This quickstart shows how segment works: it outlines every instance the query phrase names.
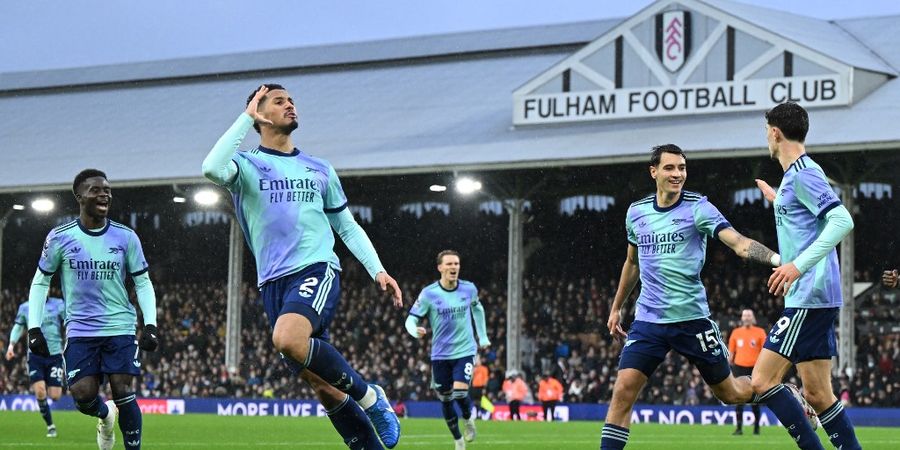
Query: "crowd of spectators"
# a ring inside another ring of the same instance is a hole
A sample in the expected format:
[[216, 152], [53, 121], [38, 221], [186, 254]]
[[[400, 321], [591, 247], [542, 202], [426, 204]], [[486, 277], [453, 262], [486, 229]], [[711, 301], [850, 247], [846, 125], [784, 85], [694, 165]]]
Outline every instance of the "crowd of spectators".
[[[159, 320], [163, 341], [159, 352], [145, 354], [140, 393], [147, 397], [203, 397], [312, 398], [312, 392], [286, 369], [271, 345], [269, 327], [256, 288], [247, 285], [242, 310], [241, 364], [237, 367], [225, 367], [226, 292], [223, 286], [206, 283], [170, 283], [157, 286]], [[524, 377], [535, 394], [540, 374], [550, 374], [562, 382], [565, 402], [609, 402], [621, 342], [609, 338], [605, 323], [615, 284], [607, 279], [587, 278], [568, 279], [535, 277], [526, 279], [522, 347]], [[359, 265], [348, 262], [342, 275], [343, 299], [332, 325], [331, 340], [366, 378], [385, 386], [392, 397], [413, 400], [435, 399], [430, 387], [429, 340], [416, 341], [403, 330], [406, 311], [393, 308], [387, 298], [376, 290]], [[867, 406], [891, 406], [900, 404], [900, 334], [893, 328], [896, 294], [878, 291], [857, 310], [857, 329], [881, 329], [881, 333], [858, 335], [856, 372], [835, 378], [835, 389], [848, 404]], [[781, 308], [764, 293], [762, 278], [735, 270], [731, 276], [707, 274], [710, 307], [725, 334], [738, 324], [741, 308], [754, 308], [764, 329], [776, 321]], [[717, 403], [696, 370], [682, 357], [671, 353], [648, 383], [639, 402], [685, 405]], [[487, 312], [488, 332], [495, 347], [479, 354], [480, 363], [488, 367], [490, 376], [484, 392], [493, 401], [505, 401], [501, 389], [506, 373], [505, 325], [506, 313], [505, 284], [493, 283], [481, 287], [480, 295]], [[0, 393], [26, 393], [29, 388], [23, 360], [24, 342], [18, 343], [18, 359], [0, 364]], [[3, 301], [2, 341], [6, 339], [15, 308], [24, 293], [5, 291]], [[423, 279], [413, 283], [401, 282], [408, 299], [429, 281]]]
[[[531, 391], [536, 393], [540, 374], [551, 374], [563, 384], [564, 402], [609, 402], [622, 342], [611, 339], [605, 327], [625, 249], [625, 238], [611, 233], [588, 234], [583, 243], [574, 241], [569, 230], [589, 230], [599, 222], [619, 230], [626, 206], [620, 205], [604, 213], [579, 211], [567, 216], [541, 216], [526, 225], [526, 270], [523, 300], [522, 343], [523, 375]], [[245, 284], [242, 307], [241, 364], [236, 367], [225, 367], [226, 284], [195, 277], [179, 277], [179, 271], [169, 268], [155, 278], [162, 343], [159, 352], [145, 354], [140, 394], [147, 397], [201, 397], [312, 398], [312, 392], [285, 368], [271, 344], [269, 325], [253, 282]], [[367, 226], [374, 242], [390, 242], [385, 236], [405, 232], [410, 240], [396, 246], [379, 245], [387, 267], [391, 267], [410, 306], [420, 289], [437, 278], [430, 253], [453, 246], [463, 253], [463, 278], [475, 281], [486, 309], [487, 329], [494, 347], [478, 355], [490, 374], [484, 393], [493, 401], [503, 401], [502, 385], [506, 375], [506, 341], [505, 218], [475, 211], [471, 217], [451, 218], [433, 211], [420, 216], [408, 214], [378, 226]], [[385, 295], [377, 291], [360, 264], [347, 257], [341, 277], [342, 299], [331, 327], [331, 339], [365, 378], [383, 385], [391, 398], [410, 400], [435, 399], [430, 387], [429, 339], [415, 340], [402, 328], [408, 311], [393, 308]], [[835, 377], [835, 389], [846, 403], [863, 406], [900, 406], [900, 331], [897, 312], [898, 292], [876, 289], [856, 305], [856, 371]], [[704, 274], [712, 316], [725, 335], [737, 325], [742, 308], [754, 308], [761, 327], [769, 328], [782, 312], [781, 300], [770, 296], [765, 287], [768, 269], [745, 264], [722, 245], [710, 242]], [[683, 357], [669, 354], [641, 394], [641, 403], [688, 404], [717, 403], [708, 387]], [[16, 359], [0, 363], [0, 393], [26, 393], [29, 389], [24, 361], [24, 342], [18, 343]], [[0, 336], [4, 349], [18, 304], [26, 298], [27, 284], [0, 291]], [[749, 236], [773, 236], [771, 223], [759, 223], [765, 207], [757, 203], [726, 212], [732, 223], [758, 223], [757, 229], [739, 230]], [[872, 261], [856, 273], [856, 279], [874, 281], [884, 267], [864, 255], [875, 253], [875, 245], [864, 239], [857, 240], [858, 261]], [[494, 236], [459, 247], [451, 237], [464, 232]], [[881, 232], [871, 223], [857, 225], [857, 233]], [[883, 203], [860, 201], [867, 212], [883, 208]], [[162, 250], [145, 241], [149, 259]], [[410, 268], [407, 262], [414, 259], [421, 262]], [[773, 246], [773, 239], [759, 239]], [[469, 229], [474, 220], [479, 230]]]

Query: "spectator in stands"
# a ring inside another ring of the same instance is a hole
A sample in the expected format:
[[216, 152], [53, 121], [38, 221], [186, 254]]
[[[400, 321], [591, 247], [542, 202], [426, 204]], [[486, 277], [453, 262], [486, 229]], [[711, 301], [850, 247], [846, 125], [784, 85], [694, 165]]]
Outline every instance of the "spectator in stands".
[[900, 283], [900, 272], [897, 268], [892, 270], [884, 270], [882, 277], [882, 283], [885, 287], [892, 288], [892, 289], [897, 288]]

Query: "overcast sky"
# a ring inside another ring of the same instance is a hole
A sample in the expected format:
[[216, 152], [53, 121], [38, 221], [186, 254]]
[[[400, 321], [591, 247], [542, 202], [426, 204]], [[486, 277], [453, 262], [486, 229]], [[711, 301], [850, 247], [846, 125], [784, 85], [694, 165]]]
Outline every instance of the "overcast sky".
[[[653, 2], [647, 0], [344, 0], [280, 0], [153, 0], [141, 1], [109, 0], [0, 0], [0, 72], [35, 70], [132, 62], [389, 38], [626, 17]], [[824, 19], [900, 14], [900, 0], [752, 0], [753, 4]]]

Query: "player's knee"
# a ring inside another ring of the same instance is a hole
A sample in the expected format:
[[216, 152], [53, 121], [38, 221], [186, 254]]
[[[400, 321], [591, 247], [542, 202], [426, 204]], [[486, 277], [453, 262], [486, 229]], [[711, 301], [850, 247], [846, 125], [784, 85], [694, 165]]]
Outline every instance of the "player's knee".
[[309, 348], [309, 338], [287, 330], [275, 328], [272, 338], [273, 344], [279, 352], [301, 362], [306, 359]]
[[775, 386], [776, 384], [767, 379], [759, 378], [751, 378], [751, 386], [753, 393], [757, 395], [761, 395], [765, 393]]
[[742, 398], [738, 392], [732, 391], [724, 391], [726, 392], [717, 393], [717, 397], [726, 404], [731, 405], [738, 405], [746, 403], [748, 399], [746, 398]]
[[59, 390], [50, 390], [48, 394], [50, 398], [54, 401], [58, 401], [61, 397], [61, 391]]
[[111, 393], [114, 399], [119, 399], [123, 398], [132, 394], [133, 392], [129, 385], [128, 387], [123, 386], [115, 387], [115, 388], [111, 387]]
[[808, 403], [817, 411], [822, 411], [831, 405], [832, 393], [827, 390], [809, 389], [804, 387], [803, 396]]
[[76, 385], [70, 388], [70, 393], [76, 402], [89, 402], [97, 396], [97, 392], [90, 389], [90, 388], [83, 386]]
[[41, 386], [35, 386], [34, 391], [35, 397], [39, 400], [45, 399], [47, 396], [47, 392], [45, 387]]
[[439, 400], [443, 403], [453, 402], [453, 391], [435, 391], [435, 394]]
[[614, 385], [613, 394], [622, 397], [636, 397], [644, 382], [633, 377], [620, 377]]

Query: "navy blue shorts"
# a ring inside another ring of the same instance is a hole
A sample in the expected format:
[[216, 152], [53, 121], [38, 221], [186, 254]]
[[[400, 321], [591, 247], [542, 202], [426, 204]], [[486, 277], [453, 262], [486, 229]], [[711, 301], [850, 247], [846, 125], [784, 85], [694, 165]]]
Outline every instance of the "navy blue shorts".
[[665, 324], [635, 321], [628, 332], [619, 363], [619, 370], [629, 368], [639, 370], [649, 378], [658, 366], [665, 358], [669, 351], [673, 350], [685, 357], [696, 367], [707, 384], [714, 385], [724, 381], [731, 373], [728, 358], [728, 350], [721, 337], [717, 324], [709, 319], [698, 319], [689, 321]]
[[[327, 263], [316, 263], [296, 273], [273, 280], [264, 284], [260, 289], [265, 311], [273, 331], [278, 318], [282, 315], [288, 313], [300, 314], [309, 320], [313, 330], [312, 337], [326, 341], [329, 340], [328, 329], [336, 311], [340, 296], [340, 279], [339, 272], [335, 270]], [[298, 374], [304, 369], [301, 363], [285, 357], [282, 353], [282, 360], [293, 374]]]
[[139, 357], [138, 341], [134, 335], [119, 335], [117, 336], [95, 337], [77, 337], [69, 338], [64, 352], [64, 360], [68, 386], [72, 386], [84, 377], [101, 375], [124, 374], [139, 376], [141, 365]]
[[766, 341], [764, 347], [781, 355], [795, 364], [813, 360], [830, 359], [837, 354], [835, 331], [835, 322], [839, 313], [839, 308], [819, 308], [815, 309], [799, 308], [786, 308], [782, 316], [772, 328]]
[[339, 272], [335, 270], [327, 263], [317, 263], [303, 269], [299, 272], [276, 279], [266, 283], [260, 288], [261, 295], [266, 313], [272, 329], [281, 315], [288, 313], [295, 313], [306, 317], [311, 323], [313, 330], [312, 337], [328, 341], [328, 328], [335, 313], [340, 295], [340, 279]]
[[56, 354], [49, 357], [45, 357], [29, 352], [27, 360], [30, 381], [32, 384], [39, 381], [44, 381], [48, 387], [61, 387], [62, 385], [64, 368], [63, 359], [61, 354]]
[[474, 355], [448, 360], [432, 360], [432, 389], [438, 392], [452, 392], [454, 382], [461, 382], [470, 384], [472, 378], [474, 366]]

